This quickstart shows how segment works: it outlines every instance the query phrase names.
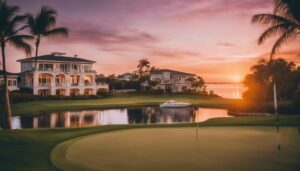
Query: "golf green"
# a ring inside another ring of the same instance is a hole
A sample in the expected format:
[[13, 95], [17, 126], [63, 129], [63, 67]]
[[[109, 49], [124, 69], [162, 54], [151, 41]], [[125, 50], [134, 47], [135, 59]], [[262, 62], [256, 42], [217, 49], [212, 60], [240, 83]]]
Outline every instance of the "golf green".
[[[281, 171], [300, 170], [300, 139], [299, 130], [294, 127], [286, 127], [280, 128], [280, 133], [277, 135], [275, 127], [199, 127], [198, 131], [194, 128], [144, 128], [131, 130], [127, 130], [96, 134], [75, 139], [61, 143], [52, 152], [51, 159], [56, 166], [64, 170], [98, 170], [127, 171], [125, 170], [136, 171], [168, 170], [177, 171], [199, 170], [220, 171], [228, 170], [259, 171], [274, 171], [279, 170]], [[277, 145], [280, 144], [281, 148], [278, 152]]]

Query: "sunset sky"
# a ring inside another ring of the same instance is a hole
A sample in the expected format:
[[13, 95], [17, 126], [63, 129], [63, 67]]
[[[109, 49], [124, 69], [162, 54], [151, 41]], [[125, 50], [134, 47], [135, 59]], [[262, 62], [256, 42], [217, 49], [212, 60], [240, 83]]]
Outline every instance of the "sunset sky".
[[[272, 0], [85, 0], [9, 0], [8, 3], [18, 5], [22, 8], [22, 13], [28, 12], [35, 13], [44, 5], [55, 8], [58, 12], [58, 26], [64, 26], [70, 28], [70, 35], [66, 39], [58, 38], [41, 41], [40, 54], [48, 54], [52, 52], [66, 52], [68, 57], [76, 54], [80, 57], [96, 61], [94, 68], [98, 73], [111, 74], [119, 74], [135, 70], [138, 60], [142, 58], [148, 58], [152, 65], [159, 68], [165, 68], [194, 73], [201, 76], [208, 82], [232, 82], [241, 80], [249, 70], [250, 66], [260, 58], [269, 56], [273, 40], [268, 41], [262, 46], [257, 46], [257, 38], [265, 27], [251, 24], [251, 15], [258, 13], [272, 13]], [[297, 45], [297, 39], [281, 48], [282, 53], [278, 56], [300, 62], [300, 51]], [[26, 57], [23, 52], [8, 47], [7, 56], [8, 71], [18, 72], [20, 68], [16, 60]]]

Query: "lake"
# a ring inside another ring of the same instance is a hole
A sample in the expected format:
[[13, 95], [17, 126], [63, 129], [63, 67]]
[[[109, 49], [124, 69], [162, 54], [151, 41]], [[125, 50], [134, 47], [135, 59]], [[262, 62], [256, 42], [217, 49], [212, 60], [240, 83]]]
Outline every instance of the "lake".
[[213, 84], [206, 84], [207, 91], [211, 91], [210, 90], [214, 91], [214, 93], [224, 98], [237, 99], [242, 99], [242, 94], [246, 91], [246, 87], [242, 84], [238, 83], [234, 83], [222, 84], [215, 83]]
[[161, 124], [184, 123], [202, 122], [212, 118], [225, 117], [229, 117], [227, 109], [219, 109], [203, 108], [195, 107], [173, 108], [161, 108], [157, 106], [151, 107], [130, 108], [116, 109], [108, 109], [73, 111], [51, 112], [41, 113], [37, 116], [32, 116], [28, 117], [18, 116], [13, 117], [13, 129], [34, 128], [53, 128], [62, 127], [66, 128], [83, 127], [88, 127], [101, 125], [136, 124]]

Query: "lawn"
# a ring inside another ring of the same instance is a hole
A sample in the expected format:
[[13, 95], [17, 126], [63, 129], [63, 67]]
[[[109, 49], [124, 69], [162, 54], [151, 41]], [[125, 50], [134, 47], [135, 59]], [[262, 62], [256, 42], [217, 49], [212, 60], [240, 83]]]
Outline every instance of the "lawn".
[[[0, 130], [0, 162], [1, 170], [11, 171], [22, 170], [24, 171], [29, 170], [41, 170], [45, 171], [50, 170], [57, 170], [50, 160], [51, 150], [59, 144], [76, 138], [93, 134], [101, 133], [119, 130], [137, 128], [146, 128], [179, 127], [195, 127], [195, 124], [178, 124], [174, 125], [125, 125], [101, 126], [88, 128], [58, 129], [38, 129], [16, 130]], [[189, 102], [193, 104], [205, 107], [226, 108], [232, 104], [243, 102], [240, 100], [233, 100], [214, 97], [205, 97], [189, 95], [136, 95], [124, 94], [122, 95], [116, 95], [106, 98], [86, 100], [63, 100], [39, 101], [13, 104], [12, 108], [14, 115], [29, 115], [36, 114], [43, 111], [73, 110], [122, 107], [130, 107], [148, 105], [156, 105], [171, 99], [178, 101]], [[200, 124], [201, 126], [240, 126], [235, 128], [241, 128], [245, 126], [274, 126], [276, 123], [273, 116], [257, 116], [253, 117], [223, 118], [212, 119]], [[299, 126], [300, 115], [292, 115], [290, 116], [281, 116], [280, 125], [285, 126]], [[62, 156], [64, 156], [62, 149]], [[221, 129], [226, 129], [225, 127]]]
[[[174, 171], [199, 170], [219, 171], [228, 170], [236, 170], [251, 171], [255, 170], [270, 171], [274, 171], [278, 170], [282, 171], [299, 170], [300, 166], [299, 156], [300, 154], [300, 136], [297, 128], [293, 128], [287, 127], [281, 128], [279, 138], [274, 127], [200, 127], [197, 134], [196, 128], [154, 128], [127, 130], [101, 134], [97, 134], [68, 141], [59, 145], [53, 150], [52, 157], [55, 164], [60, 168], [64, 170], [111, 170], [134, 171], [170, 170]], [[278, 152], [278, 142], [281, 146], [281, 150]]]
[[[24, 171], [41, 170], [45, 171], [50, 170], [57, 170], [50, 160], [50, 154], [53, 148], [58, 144], [71, 139], [92, 134], [124, 129], [141, 128], [146, 128], [177, 127], [195, 127], [195, 124], [180, 124], [176, 125], [126, 125], [102, 126], [87, 128], [63, 129], [38, 129], [16, 130], [0, 130], [0, 162], [1, 170], [10, 171], [20, 170]], [[236, 128], [238, 129], [248, 125], [257, 126], [270, 126], [275, 125], [275, 118], [270, 116], [268, 117], [249, 117], [227, 118], [217, 118], [209, 120], [200, 124], [201, 127], [208, 126], [241, 126]], [[298, 126], [300, 117], [298, 114], [294, 116], [282, 116], [280, 122], [281, 125], [290, 126]], [[219, 135], [223, 135], [221, 131]], [[225, 127], [221, 129], [226, 129]]]
[[150, 105], [156, 105], [171, 99], [178, 101], [187, 102], [205, 107], [226, 108], [232, 103], [240, 101], [241, 100], [223, 99], [225, 98], [203, 96], [189, 95], [148, 95], [126, 94], [121, 94], [117, 95], [114, 95], [110, 97], [102, 98], [98, 99], [70, 100], [53, 100], [37, 101], [21, 103], [13, 104], [12, 107], [12, 111], [14, 115], [35, 114], [39, 112], [46, 111], [73, 110], [92, 109], [101, 108], [128, 107]]

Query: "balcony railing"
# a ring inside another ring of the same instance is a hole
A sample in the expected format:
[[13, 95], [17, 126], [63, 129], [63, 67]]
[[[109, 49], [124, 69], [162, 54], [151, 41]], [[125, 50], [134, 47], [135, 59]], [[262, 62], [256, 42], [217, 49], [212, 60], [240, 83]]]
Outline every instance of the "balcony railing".
[[87, 86], [92, 86], [94, 84], [91, 82], [85, 82], [84, 85]]
[[50, 87], [51, 85], [51, 83], [40, 83], [37, 85], [44, 87]]
[[96, 71], [94, 70], [84, 70], [84, 73], [96, 73]]
[[38, 71], [53, 71], [53, 68], [39, 68]]
[[56, 86], [59, 87], [66, 86], [68, 84], [64, 83], [56, 83]]

